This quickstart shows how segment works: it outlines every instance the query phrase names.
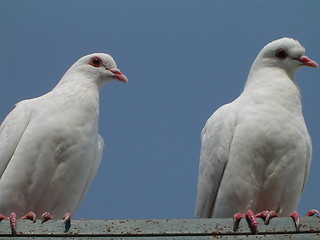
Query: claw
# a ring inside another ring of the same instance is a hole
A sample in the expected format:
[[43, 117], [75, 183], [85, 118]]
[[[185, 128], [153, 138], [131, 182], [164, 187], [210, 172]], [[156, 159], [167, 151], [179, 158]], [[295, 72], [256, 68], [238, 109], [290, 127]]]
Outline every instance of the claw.
[[67, 221], [71, 221], [71, 214], [70, 213], [66, 213], [63, 217], [63, 218], [65, 225]]
[[47, 222], [45, 221], [52, 220], [53, 219], [51, 214], [48, 212], [46, 212], [41, 215], [42, 223]]
[[235, 213], [233, 217], [234, 227], [233, 225], [234, 232], [238, 229], [241, 218], [244, 218], [245, 216], [245, 215], [240, 213], [236, 213], [236, 215]]
[[13, 212], [12, 212], [9, 217], [10, 221], [10, 225], [12, 234], [14, 237], [16, 234], [16, 226], [17, 228], [16, 219], [16, 214]]
[[264, 220], [264, 224], [268, 224], [271, 218], [278, 217], [278, 216], [277, 212], [273, 211], [264, 211], [262, 212], [261, 212], [255, 215], [256, 218], [262, 218]]
[[270, 219], [276, 217], [278, 217], [278, 214], [274, 211], [269, 211], [267, 214], [266, 218], [264, 220], [264, 224], [268, 224]]
[[268, 218], [269, 211], [264, 211], [259, 213], [258, 213], [254, 216], [257, 218], [262, 218], [266, 223], [267, 216]]
[[69, 213], [65, 213], [67, 214], [64, 214], [63, 218], [65, 226], [65, 232], [68, 232], [69, 228], [70, 230], [71, 224], [71, 214]]
[[293, 220], [295, 224], [296, 230], [299, 231], [300, 225], [300, 216], [298, 212], [296, 211], [295, 211], [289, 215]]
[[32, 222], [36, 222], [36, 214], [34, 212], [30, 212], [20, 218], [21, 219], [28, 219], [34, 221]]

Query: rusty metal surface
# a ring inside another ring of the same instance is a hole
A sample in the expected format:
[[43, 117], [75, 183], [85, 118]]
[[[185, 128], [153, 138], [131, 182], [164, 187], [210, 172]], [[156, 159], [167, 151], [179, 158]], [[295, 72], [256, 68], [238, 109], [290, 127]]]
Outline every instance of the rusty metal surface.
[[[171, 219], [131, 220], [72, 220], [71, 227], [66, 233], [62, 220], [49, 221], [42, 224], [39, 220], [34, 223], [28, 220], [17, 220], [17, 233], [16, 237], [19, 239], [136, 239], [175, 239], [179, 240], [186, 239], [262, 239], [320, 239], [320, 217], [302, 217], [300, 230], [298, 233], [291, 218], [273, 218], [268, 225], [264, 225], [262, 220], [258, 219], [259, 225], [259, 235], [252, 235], [248, 226], [246, 220], [241, 220], [238, 230], [234, 233], [232, 219]], [[12, 239], [10, 226], [8, 220], [3, 220], [0, 224], [0, 239]]]

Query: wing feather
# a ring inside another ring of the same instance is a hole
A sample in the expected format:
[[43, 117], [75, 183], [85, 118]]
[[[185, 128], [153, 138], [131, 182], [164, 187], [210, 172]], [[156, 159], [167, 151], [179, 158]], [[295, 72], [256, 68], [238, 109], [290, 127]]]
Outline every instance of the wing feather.
[[93, 158], [91, 168], [81, 195], [79, 198], [79, 200], [76, 205], [76, 208], [74, 209], [78, 209], [81, 203], [89, 188], [89, 187], [93, 180], [98, 170], [102, 157], [103, 150], [104, 146], [104, 142], [103, 138], [99, 135], [98, 134], [97, 148], [96, 152]]
[[211, 217], [213, 212], [216, 196], [218, 192], [220, 184], [228, 159], [229, 151], [233, 136], [236, 123], [235, 116], [230, 104], [227, 104], [218, 109], [208, 120], [201, 134], [201, 146], [199, 170], [198, 189], [195, 216], [198, 218], [207, 218]]
[[15, 151], [15, 150], [19, 143], [27, 127], [30, 120], [31, 113], [27, 107], [23, 102], [19, 102], [16, 106], [8, 115], [3, 122], [0, 127], [0, 179], [5, 171]]

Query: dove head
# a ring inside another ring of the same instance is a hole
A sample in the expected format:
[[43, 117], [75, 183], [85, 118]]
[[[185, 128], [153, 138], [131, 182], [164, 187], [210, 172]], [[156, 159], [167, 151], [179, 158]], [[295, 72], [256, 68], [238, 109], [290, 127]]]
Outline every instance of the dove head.
[[304, 47], [297, 41], [293, 39], [289, 38], [283, 38], [273, 41], [268, 44], [261, 50], [254, 63], [252, 67], [255, 68], [265, 68], [263, 67], [272, 68], [279, 68], [285, 70], [290, 77], [293, 77], [294, 74], [299, 67], [304, 66], [314, 67], [318, 67], [317, 63], [304, 55], [305, 51]]
[[87, 55], [81, 58], [70, 67], [59, 83], [74, 82], [78, 84], [81, 82], [84, 84], [88, 83], [89, 84], [93, 83], [100, 88], [102, 86], [109, 81], [114, 80], [118, 80], [124, 82], [128, 82], [127, 77], [123, 74], [121, 72], [117, 67], [116, 63], [110, 55], [103, 53], [92, 53], [94, 54]]

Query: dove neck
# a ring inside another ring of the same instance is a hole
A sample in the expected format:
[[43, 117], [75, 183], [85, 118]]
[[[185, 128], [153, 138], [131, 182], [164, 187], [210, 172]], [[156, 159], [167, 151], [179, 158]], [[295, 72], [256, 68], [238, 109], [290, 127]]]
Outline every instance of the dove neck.
[[61, 85], [65, 85], [70, 84], [86, 87], [90, 87], [95, 88], [98, 90], [103, 86], [101, 85], [100, 85], [96, 79], [97, 77], [93, 75], [88, 72], [85, 72], [78, 69], [71, 68], [67, 70], [67, 71], [63, 76], [57, 85], [57, 86]]
[[83, 107], [88, 107], [94, 109], [98, 112], [99, 110], [99, 86], [93, 82], [89, 79], [84, 77], [79, 74], [73, 74], [71, 75], [64, 75], [60, 81], [52, 91], [52, 93], [63, 96], [66, 100], [67, 99], [71, 101], [82, 103]]
[[289, 72], [284, 69], [276, 67], [256, 67], [253, 65], [249, 73], [247, 81], [244, 89], [250, 89], [267, 88], [271, 90], [275, 90], [277, 89], [281, 90], [285, 90], [291, 93], [295, 92], [299, 94], [299, 90], [295, 82], [294, 77], [294, 72]]
[[248, 95], [255, 99], [255, 101], [262, 102], [268, 102], [273, 101], [279, 104], [283, 104], [290, 108], [292, 107], [300, 109], [301, 107], [301, 97], [299, 89], [294, 81], [293, 74], [290, 76], [286, 70], [280, 68], [272, 67], [266, 67], [262, 68], [252, 68], [249, 73], [248, 79], [244, 88], [243, 94]]

